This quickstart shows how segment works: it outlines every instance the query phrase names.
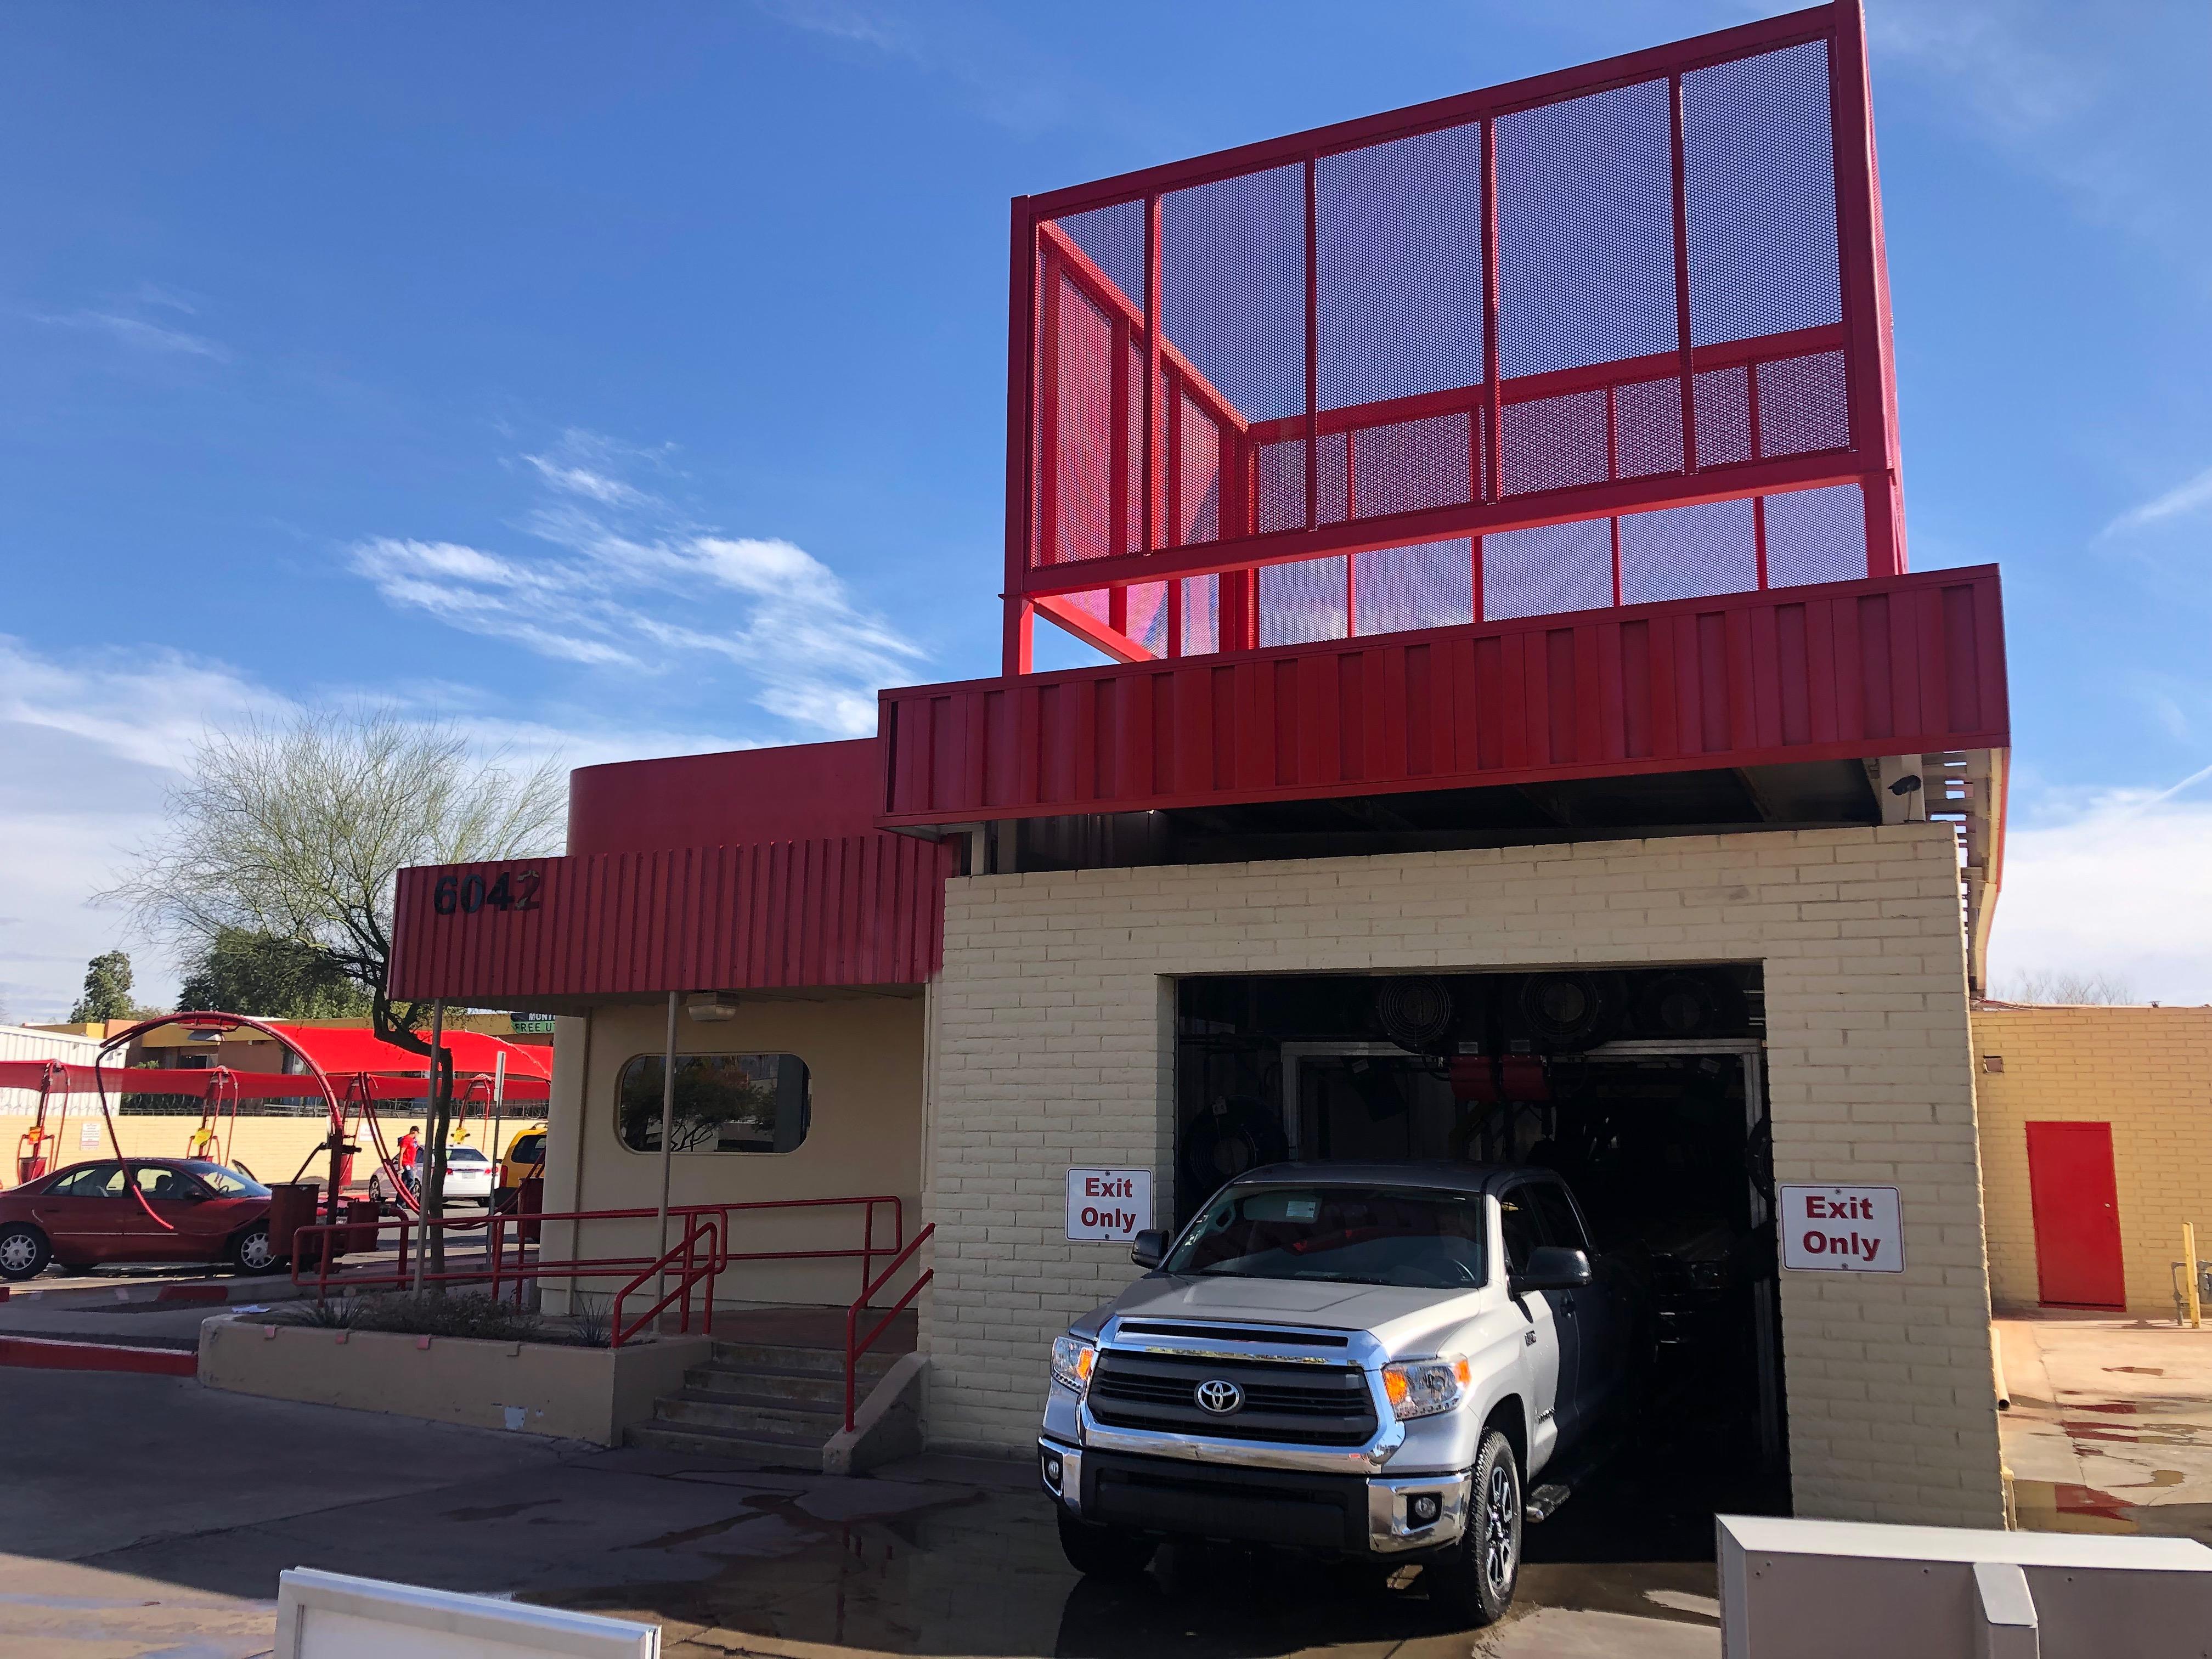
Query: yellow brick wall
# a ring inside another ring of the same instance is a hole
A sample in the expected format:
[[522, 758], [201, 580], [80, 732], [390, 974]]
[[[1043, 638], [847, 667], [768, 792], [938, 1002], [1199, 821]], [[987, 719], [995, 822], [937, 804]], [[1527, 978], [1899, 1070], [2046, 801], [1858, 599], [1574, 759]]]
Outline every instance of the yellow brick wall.
[[1948, 826], [1913, 824], [1300, 861], [976, 877], [951, 882], [931, 1064], [935, 1276], [923, 1325], [933, 1373], [928, 1432], [939, 1447], [1010, 1450], [1033, 1443], [1052, 1337], [1135, 1276], [1124, 1249], [1065, 1239], [1063, 1173], [1069, 1165], [1153, 1168], [1158, 1215], [1172, 1216], [1173, 977], [1182, 974], [1388, 971], [1748, 961], [1763, 964], [1777, 1179], [1896, 1185], [1901, 1191], [1907, 1270], [1899, 1274], [1784, 1273], [1783, 1346], [1795, 1505], [1800, 1516], [1983, 1526], [2002, 1523], [1955, 840]]
[[[2038, 1275], [2024, 1127], [2034, 1121], [2108, 1121], [2112, 1133], [2129, 1312], [2156, 1318], [2172, 1316], [2171, 1263], [2180, 1259], [2180, 1224], [2193, 1221], [2198, 1231], [2200, 1256], [2212, 1258], [2212, 1007], [1978, 1007], [1972, 1015], [1992, 1296], [2000, 1308], [2033, 1308], [2038, 1302]], [[1986, 1056], [2002, 1056], [2002, 1071], [1989, 1071]]]

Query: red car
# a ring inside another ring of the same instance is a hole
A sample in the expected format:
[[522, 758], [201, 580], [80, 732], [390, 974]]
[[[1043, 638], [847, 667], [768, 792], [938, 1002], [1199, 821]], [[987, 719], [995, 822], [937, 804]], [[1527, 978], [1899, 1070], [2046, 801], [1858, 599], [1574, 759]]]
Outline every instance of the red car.
[[119, 1262], [228, 1262], [243, 1273], [266, 1273], [283, 1265], [270, 1241], [270, 1189], [235, 1170], [205, 1160], [158, 1158], [108, 1159], [76, 1164], [0, 1194], [0, 1279], [17, 1281], [34, 1278], [52, 1261], [69, 1267]]

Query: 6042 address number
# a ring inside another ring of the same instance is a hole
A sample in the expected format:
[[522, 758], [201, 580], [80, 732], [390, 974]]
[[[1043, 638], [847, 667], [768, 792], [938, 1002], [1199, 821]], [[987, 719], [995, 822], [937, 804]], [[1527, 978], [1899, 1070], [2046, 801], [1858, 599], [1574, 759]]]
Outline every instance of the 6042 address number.
[[540, 908], [541, 872], [534, 870], [501, 872], [489, 880], [482, 872], [461, 877], [449, 874], [440, 878], [434, 887], [433, 898], [434, 913], [442, 916], [457, 913], [473, 915], [488, 908], [501, 911], [527, 911]]

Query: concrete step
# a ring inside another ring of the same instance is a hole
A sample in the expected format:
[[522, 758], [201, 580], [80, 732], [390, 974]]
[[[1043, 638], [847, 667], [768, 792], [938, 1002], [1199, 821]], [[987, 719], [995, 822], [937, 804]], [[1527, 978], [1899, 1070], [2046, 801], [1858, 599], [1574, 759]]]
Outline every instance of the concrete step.
[[686, 1425], [659, 1422], [630, 1425], [625, 1431], [625, 1444], [690, 1455], [701, 1455], [740, 1461], [758, 1467], [820, 1472], [821, 1463], [820, 1446], [811, 1442], [795, 1443], [779, 1437], [748, 1435], [702, 1425]]
[[657, 1400], [654, 1410], [654, 1421], [716, 1427], [745, 1434], [765, 1433], [800, 1437], [818, 1448], [842, 1426], [842, 1407], [834, 1410], [799, 1402], [739, 1399], [694, 1397], [688, 1389], [684, 1395]]
[[[684, 1373], [684, 1393], [702, 1397], [745, 1396], [769, 1403], [802, 1402], [842, 1412], [844, 1401], [844, 1380], [841, 1373], [738, 1368], [712, 1365], [691, 1368]], [[858, 1377], [860, 1396], [864, 1397], [876, 1378], [865, 1370]]]
[[[842, 1378], [846, 1365], [843, 1348], [718, 1340], [713, 1344], [711, 1363], [718, 1369], [757, 1370], [814, 1374], [830, 1373]], [[856, 1369], [861, 1377], [881, 1376], [902, 1357], [878, 1348], [860, 1356]]]

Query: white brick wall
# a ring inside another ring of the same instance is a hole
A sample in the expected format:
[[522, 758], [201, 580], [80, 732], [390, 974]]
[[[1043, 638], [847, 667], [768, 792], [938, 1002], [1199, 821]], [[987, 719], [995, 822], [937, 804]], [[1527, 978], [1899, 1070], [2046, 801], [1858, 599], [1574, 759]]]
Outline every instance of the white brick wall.
[[929, 1434], [942, 1449], [1013, 1449], [1031, 1443], [1052, 1336], [1134, 1275], [1122, 1249], [1065, 1241], [1063, 1181], [1068, 1165], [1152, 1166], [1163, 1218], [1172, 1211], [1172, 978], [1188, 974], [1434, 969], [1756, 960], [1764, 963], [1778, 1180], [1895, 1183], [1905, 1212], [1907, 1269], [1902, 1275], [1785, 1275], [1783, 1296], [1791, 1469], [1800, 1515], [1988, 1526], [2002, 1519], [1955, 844], [1947, 827], [1921, 824], [1322, 860], [982, 877], [950, 883], [943, 975], [936, 988], [933, 1216], [939, 1226], [925, 1338], [933, 1358]]

